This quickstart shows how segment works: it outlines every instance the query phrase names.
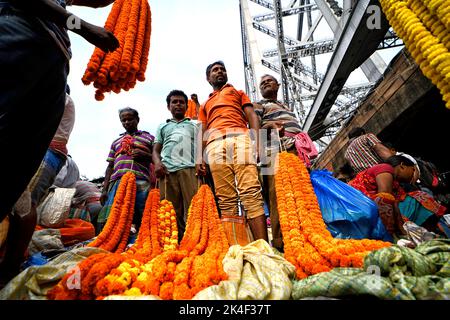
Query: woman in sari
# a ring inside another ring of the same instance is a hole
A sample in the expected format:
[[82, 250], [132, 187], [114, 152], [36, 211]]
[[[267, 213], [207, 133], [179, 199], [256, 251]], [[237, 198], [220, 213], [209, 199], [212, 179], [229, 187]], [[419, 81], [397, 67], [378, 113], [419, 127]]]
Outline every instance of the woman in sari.
[[349, 184], [355, 188], [361, 191], [377, 203], [379, 210], [379, 214], [389, 233], [393, 235], [404, 234], [403, 223], [408, 220], [435, 232], [437, 222], [441, 216], [445, 213], [446, 208], [438, 203], [432, 196], [425, 192], [419, 190], [407, 192], [401, 187], [400, 183], [413, 184], [418, 175], [415, 175], [415, 164], [409, 159], [403, 156], [397, 155], [391, 157], [381, 164], [376, 165], [359, 173]]

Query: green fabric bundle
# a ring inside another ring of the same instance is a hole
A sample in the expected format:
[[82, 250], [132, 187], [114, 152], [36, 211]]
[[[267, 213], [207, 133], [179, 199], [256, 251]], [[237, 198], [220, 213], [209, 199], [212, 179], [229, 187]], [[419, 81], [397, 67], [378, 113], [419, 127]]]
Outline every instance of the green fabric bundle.
[[318, 274], [299, 281], [294, 280], [292, 298], [297, 299], [320, 296], [331, 297], [346, 297], [367, 295], [374, 296], [380, 299], [411, 300], [440, 299], [450, 299], [450, 239], [435, 239], [423, 243], [413, 249], [398, 246], [394, 246], [371, 252], [365, 259], [363, 269], [349, 268], [336, 268], [330, 272]]

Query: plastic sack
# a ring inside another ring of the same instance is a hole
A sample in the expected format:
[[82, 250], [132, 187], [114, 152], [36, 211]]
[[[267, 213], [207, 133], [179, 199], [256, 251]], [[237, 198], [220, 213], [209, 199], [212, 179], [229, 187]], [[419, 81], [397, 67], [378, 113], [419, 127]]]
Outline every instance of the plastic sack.
[[52, 228], [60, 228], [64, 226], [64, 221], [68, 218], [70, 211], [70, 207], [72, 198], [75, 193], [76, 189], [74, 188], [54, 188], [56, 189], [51, 189], [49, 193], [42, 203], [38, 206], [37, 210], [38, 218], [38, 224], [45, 227]]
[[29, 244], [28, 251], [31, 256], [46, 249], [63, 249], [64, 246], [61, 240], [61, 232], [57, 229], [45, 229], [39, 230], [34, 232], [31, 240]]
[[377, 204], [358, 190], [343, 182], [333, 177], [331, 172], [324, 170], [313, 170], [310, 175], [312, 184], [318, 200], [322, 215], [328, 229], [335, 238], [348, 239], [375, 239], [387, 241], [394, 241], [388, 233], [379, 216]]
[[427, 230], [427, 229], [418, 225], [411, 221], [408, 221], [404, 223], [403, 227], [408, 237], [408, 240], [412, 241], [416, 246], [424, 242], [432, 240], [437, 238], [440, 237], [436, 234]]

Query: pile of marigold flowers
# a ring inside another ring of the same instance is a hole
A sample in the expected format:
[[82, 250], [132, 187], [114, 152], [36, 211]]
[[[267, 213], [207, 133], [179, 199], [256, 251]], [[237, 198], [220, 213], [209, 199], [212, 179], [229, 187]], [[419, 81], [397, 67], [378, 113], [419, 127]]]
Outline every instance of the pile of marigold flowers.
[[[58, 285], [48, 292], [48, 299], [101, 299], [110, 295], [157, 295], [164, 299], [190, 299], [201, 290], [227, 279], [227, 274], [223, 271], [222, 261], [229, 247], [217, 210], [213, 194], [209, 187], [204, 185], [199, 190], [191, 202], [185, 234], [178, 248], [171, 241], [176, 234], [171, 219], [173, 207], [164, 200], [159, 202], [159, 190], [155, 189], [150, 192], [146, 204], [139, 233], [136, 242], [129, 250], [122, 254], [97, 254], [90, 257], [80, 263], [77, 269], [81, 278], [81, 289], [70, 289], [68, 283], [73, 274], [68, 272]], [[160, 230], [164, 224], [167, 230], [172, 230], [170, 238], [167, 233]], [[162, 235], [168, 239], [161, 242]], [[160, 208], [164, 208], [164, 215]], [[165, 222], [161, 223], [163, 217]]]
[[391, 245], [390, 243], [374, 240], [349, 240], [335, 239], [327, 229], [306, 167], [299, 157], [291, 153], [283, 152], [279, 155], [279, 164], [275, 178], [275, 184], [280, 223], [284, 244], [285, 258], [295, 266], [297, 278], [302, 279], [317, 273], [330, 271], [336, 267], [362, 267], [364, 258], [370, 251], [377, 250]]
[[437, 86], [443, 96], [447, 108], [450, 108], [450, 1], [446, 0], [379, 0], [382, 8], [388, 20], [398, 35], [404, 42], [406, 47], [413, 57], [425, 76], [431, 80], [433, 84]]
[[113, 52], [107, 53], [98, 48], [95, 48], [81, 81], [86, 85], [93, 84], [96, 89], [95, 99], [99, 101], [104, 100], [104, 93], [109, 92], [120, 93], [121, 89], [127, 91], [135, 86], [137, 81], [144, 81], [146, 68], [148, 63], [148, 57], [150, 46], [151, 24], [151, 14], [150, 7], [147, 0], [115, 0], [104, 27], [108, 30], [114, 33], [119, 42], [120, 47]]
[[133, 172], [127, 172], [122, 178], [118, 187], [110, 213], [106, 223], [103, 229], [96, 239], [87, 246], [96, 247], [112, 252], [121, 253], [125, 250], [127, 245], [133, 218], [136, 194], [136, 178]]

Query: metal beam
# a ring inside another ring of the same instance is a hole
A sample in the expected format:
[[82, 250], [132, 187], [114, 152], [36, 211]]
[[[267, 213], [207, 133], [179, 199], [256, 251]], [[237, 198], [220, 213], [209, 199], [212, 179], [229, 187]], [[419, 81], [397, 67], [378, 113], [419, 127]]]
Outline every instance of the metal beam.
[[243, 54], [246, 85], [246, 91], [252, 100], [253, 101], [259, 101], [261, 98], [257, 83], [259, 77], [263, 75], [264, 69], [256, 37], [254, 33], [250, 12], [248, 4], [248, 0], [240, 0], [241, 28], [242, 32]]
[[316, 29], [323, 17], [323, 14], [320, 12], [318, 16], [314, 22], [306, 35], [302, 40], [305, 42], [311, 41], [310, 40], [311, 38]]
[[[313, 4], [309, 4], [311, 5], [303, 5], [299, 7], [287, 9], [282, 10], [282, 15], [283, 17], [295, 15], [304, 12], [318, 10], [317, 6]], [[263, 14], [255, 16], [253, 20], [257, 22], [262, 22], [271, 20], [275, 19], [275, 13], [266, 13], [268, 14]]]
[[[286, 50], [285, 56], [291, 58], [298, 58], [327, 53], [334, 51], [335, 41], [333, 40], [323, 40], [321, 41], [312, 41], [298, 44], [298, 45], [287, 47]], [[263, 53], [263, 57], [266, 58], [274, 57], [278, 56], [279, 52], [277, 49], [268, 50]]]
[[[257, 30], [278, 40], [277, 34], [276, 31], [275, 31], [268, 27], [258, 22], [254, 21], [253, 23], [253, 27]], [[281, 38], [285, 44], [292, 46], [299, 45], [300, 42], [292, 38], [285, 36], [284, 36]]]
[[371, 5], [379, 5], [377, 0], [359, 0], [349, 18], [329, 64], [325, 77], [320, 87], [315, 100], [310, 110], [302, 130], [309, 132], [311, 138], [316, 139], [320, 138], [324, 133], [323, 122], [328, 114], [351, 72], [361, 65], [377, 48], [379, 44], [383, 39], [390, 26], [384, 16], [382, 16], [381, 28], [378, 30], [368, 30], [366, 22], [368, 17], [367, 8]]
[[[281, 14], [282, 10], [281, 4], [281, 0], [274, 0], [275, 13], [277, 17], [276, 21], [276, 25], [279, 53], [280, 51], [279, 62], [281, 71], [282, 81], [282, 85], [284, 101], [291, 109], [296, 115], [299, 121], [303, 112], [303, 107], [299, 98], [299, 90], [296, 85], [295, 81], [293, 81], [292, 75], [289, 68], [287, 59], [284, 56], [286, 51], [284, 42], [281, 40], [284, 38], [283, 19]], [[293, 97], [293, 103], [289, 104], [289, 95]]]
[[[300, 41], [302, 40], [303, 26], [304, 12], [300, 12], [298, 16], [298, 20], [297, 35], [297, 40]], [[305, 4], [305, 0], [298, 0], [300, 1], [300, 5], [302, 6]]]
[[[343, 19], [340, 21], [331, 8], [328, 3], [328, 0], [315, 0], [316, 4], [323, 15], [328, 24], [334, 33], [336, 42], [341, 36], [343, 28], [347, 22], [347, 19]], [[367, 61], [365, 61], [361, 68], [369, 82], [376, 82], [381, 76], [386, 67], [384, 61], [379, 54], [375, 52]]]
[[269, 2], [264, 0], [249, 0], [264, 7], [274, 11], [275, 9], [272, 3]]
[[[311, 58], [311, 62], [313, 73], [313, 81], [316, 86], [318, 82], [317, 75], [317, 70], [316, 59], [315, 55], [312, 55]], [[307, 16], [308, 32], [309, 32], [313, 26], [312, 22], [312, 18], [311, 11], [309, 11], [307, 12]], [[312, 33], [310, 37], [313, 42], [314, 40], [314, 38]], [[308, 1], [305, 3], [309, 4], [310, 2], [310, 0], [306, 0]]]
[[[317, 91], [318, 89], [318, 87], [303, 80], [297, 75], [293, 74], [296, 76], [294, 76], [295, 80], [299, 83], [301, 87], [311, 92], [313, 91]], [[263, 66], [264, 66], [275, 72], [280, 73], [280, 67], [266, 60], [263, 60], [262, 62]]]

